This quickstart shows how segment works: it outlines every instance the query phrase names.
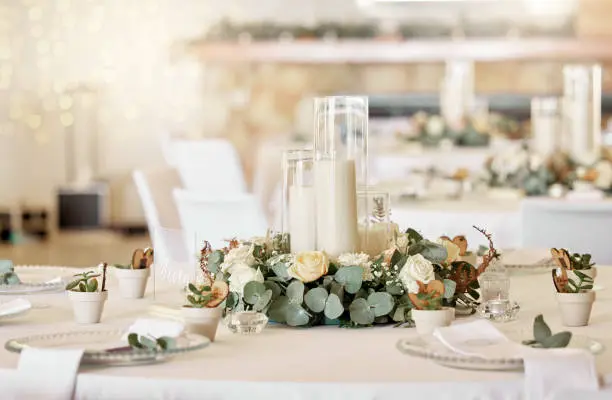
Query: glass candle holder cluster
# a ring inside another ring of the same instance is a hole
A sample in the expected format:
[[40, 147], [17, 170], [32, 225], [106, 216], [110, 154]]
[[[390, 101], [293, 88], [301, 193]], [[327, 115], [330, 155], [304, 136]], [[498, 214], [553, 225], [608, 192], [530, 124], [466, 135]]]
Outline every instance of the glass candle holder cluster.
[[371, 191], [368, 186], [368, 98], [359, 96], [333, 96], [314, 99], [314, 124], [313, 141], [314, 147], [312, 151], [298, 150], [286, 151], [283, 156], [283, 185], [282, 226], [283, 232], [288, 234], [292, 252], [317, 250], [326, 252], [333, 259], [344, 253], [364, 252], [374, 256], [386, 249], [392, 237], [392, 225], [389, 219], [389, 194]]

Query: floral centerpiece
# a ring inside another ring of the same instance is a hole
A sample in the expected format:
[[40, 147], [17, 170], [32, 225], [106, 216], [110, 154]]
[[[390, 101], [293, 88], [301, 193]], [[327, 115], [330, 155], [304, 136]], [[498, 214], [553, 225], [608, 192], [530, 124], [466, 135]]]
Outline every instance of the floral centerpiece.
[[[412, 321], [411, 310], [428, 299], [421, 299], [430, 285], [436, 288], [436, 305], [448, 307], [463, 306], [473, 308], [479, 298], [477, 278], [498, 255], [491, 241], [489, 250], [478, 267], [459, 259], [460, 248], [454, 242], [441, 238], [436, 243], [426, 239], [413, 229], [409, 229], [395, 237], [391, 248], [374, 257], [361, 253], [345, 253], [333, 260], [323, 251], [308, 251], [292, 254], [289, 250], [288, 234], [275, 234], [240, 242], [233, 239], [226, 248], [213, 251], [207, 243], [202, 252], [202, 267], [218, 281], [228, 281], [230, 292], [226, 301], [226, 311], [231, 312], [250, 310], [265, 312], [273, 321], [293, 326], [309, 326], [327, 324], [355, 327], [394, 322], [399, 325]], [[480, 231], [490, 240], [490, 236], [484, 230]]]

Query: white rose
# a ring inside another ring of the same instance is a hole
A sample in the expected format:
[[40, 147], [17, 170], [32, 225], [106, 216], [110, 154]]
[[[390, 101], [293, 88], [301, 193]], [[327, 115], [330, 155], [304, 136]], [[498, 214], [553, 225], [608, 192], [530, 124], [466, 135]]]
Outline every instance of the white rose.
[[222, 271], [232, 273], [233, 270], [241, 267], [254, 265], [255, 259], [253, 256], [251, 246], [242, 245], [229, 251], [227, 255], [225, 255], [224, 261], [220, 266]]
[[287, 271], [290, 276], [306, 283], [314, 281], [327, 274], [329, 266], [329, 261], [325, 252], [315, 251], [299, 252], [295, 256], [294, 263], [289, 267]]
[[263, 275], [259, 269], [255, 269], [247, 266], [243, 266], [233, 269], [229, 278], [230, 287], [230, 291], [239, 293], [241, 296], [243, 293], [244, 287], [248, 282], [255, 281], [263, 283], [264, 279]]
[[447, 253], [447, 259], [445, 260], [445, 264], [449, 264], [457, 260], [459, 256], [460, 252], [460, 248], [453, 242], [446, 239], [442, 238], [438, 239], [437, 243], [441, 245], [446, 249]]
[[433, 116], [428, 119], [426, 130], [428, 134], [433, 137], [438, 137], [443, 135], [445, 128], [445, 124], [443, 118], [439, 116]]
[[404, 287], [409, 293], [419, 293], [419, 287], [417, 282], [421, 282], [427, 284], [435, 279], [433, 264], [429, 261], [419, 254], [418, 254], [408, 257], [398, 276]]
[[338, 263], [342, 266], [363, 266], [369, 263], [369, 256], [364, 253], [343, 253], [338, 258]]

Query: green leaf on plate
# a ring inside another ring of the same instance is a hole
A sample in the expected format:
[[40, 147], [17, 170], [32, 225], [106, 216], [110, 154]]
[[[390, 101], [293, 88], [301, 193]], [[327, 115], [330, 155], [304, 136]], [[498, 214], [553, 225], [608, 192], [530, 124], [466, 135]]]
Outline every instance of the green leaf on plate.
[[543, 319], [543, 315], [539, 314], [534, 321], [533, 331], [534, 339], [538, 342], [542, 342], [553, 334], [550, 328]]
[[565, 331], [566, 332], [561, 332], [554, 335], [548, 337], [540, 342], [544, 348], [562, 348], [567, 347], [572, 337], [572, 333]]

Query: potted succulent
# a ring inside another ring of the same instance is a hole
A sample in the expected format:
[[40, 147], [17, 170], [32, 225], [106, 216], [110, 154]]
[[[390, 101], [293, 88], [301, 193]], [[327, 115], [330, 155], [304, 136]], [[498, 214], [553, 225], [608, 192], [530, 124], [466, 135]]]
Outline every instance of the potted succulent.
[[[105, 287], [106, 283], [106, 277], [107, 263], [101, 264], [102, 274], [93, 271], [89, 271], [84, 273], [74, 275], [75, 279], [66, 285], [66, 290], [73, 306], [75, 321], [80, 324], [94, 324], [100, 322], [101, 317], [105, 303], [108, 297], [108, 293]], [[98, 282], [101, 276], [101, 283]]]
[[224, 309], [221, 305], [227, 297], [229, 293], [229, 286], [226, 282], [219, 280], [215, 281], [211, 273], [207, 267], [208, 257], [212, 251], [207, 243], [203, 249], [200, 261], [200, 266], [204, 278], [202, 283], [189, 283], [186, 298], [188, 304], [184, 305], [181, 310], [181, 314], [188, 331], [208, 337], [211, 341], [215, 341], [216, 332]]
[[575, 253], [572, 255], [570, 255], [570, 260], [571, 270], [575, 271], [579, 271], [584, 274], [595, 280], [597, 273], [597, 269], [594, 262], [593, 264], [591, 261], [592, 256], [589, 254], [581, 254]]
[[126, 266], [117, 264], [115, 267], [115, 274], [118, 279], [120, 294], [125, 298], [135, 299], [144, 297], [146, 287], [150, 273], [150, 268], [154, 260], [153, 249], [148, 248], [144, 249], [138, 249], [134, 251], [130, 264]]
[[449, 326], [452, 322], [454, 318], [454, 308], [442, 307], [442, 299], [449, 296], [445, 292], [445, 286], [443, 282], [438, 280], [434, 280], [426, 284], [421, 282], [417, 282], [419, 289], [418, 293], [408, 293], [413, 306], [411, 313], [412, 318], [415, 323], [417, 332], [421, 335], [427, 335], [432, 333], [436, 328], [441, 327]]
[[572, 259], [566, 249], [551, 249], [551, 253], [559, 268], [553, 269], [552, 274], [553, 282], [557, 293], [556, 295], [563, 324], [572, 327], [584, 326], [588, 325], [593, 304], [595, 300], [595, 293], [593, 290], [593, 279], [580, 270], [573, 270], [570, 268]]

